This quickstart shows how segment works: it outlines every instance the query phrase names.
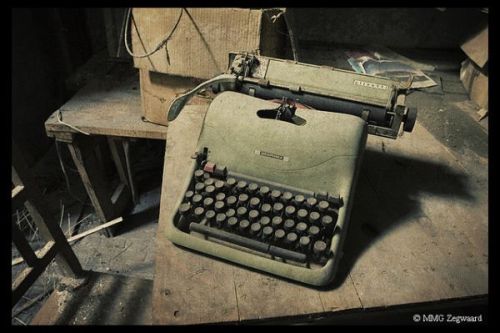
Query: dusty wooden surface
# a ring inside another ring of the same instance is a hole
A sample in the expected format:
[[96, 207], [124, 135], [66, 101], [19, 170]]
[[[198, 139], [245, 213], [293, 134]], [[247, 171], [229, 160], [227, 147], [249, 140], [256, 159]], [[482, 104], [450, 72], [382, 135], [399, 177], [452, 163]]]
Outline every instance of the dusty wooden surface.
[[393, 140], [370, 136], [357, 188], [350, 226], [338, 275], [331, 287], [315, 289], [241, 267], [183, 249], [172, 244], [165, 238], [164, 231], [173, 210], [173, 198], [187, 175], [190, 156], [194, 151], [204, 114], [202, 106], [193, 106], [185, 109], [177, 119], [169, 125], [156, 249], [156, 267], [153, 291], [153, 324], [187, 324], [233, 322], [289, 317], [311, 317], [330, 314], [336, 311], [444, 300], [488, 293], [487, 204], [487, 160], [480, 160], [471, 164], [451, 153], [417, 122], [414, 132]]
[[[103, 135], [157, 139], [162, 139], [166, 138], [167, 127], [142, 120], [139, 81], [137, 70], [129, 69], [122, 73], [114, 73], [92, 81], [81, 90], [59, 109], [62, 113], [62, 120], [67, 123], [93, 135]], [[56, 110], [47, 120], [45, 124], [47, 135], [51, 137], [57, 137], [66, 133], [78, 133], [73, 129], [58, 122]]]

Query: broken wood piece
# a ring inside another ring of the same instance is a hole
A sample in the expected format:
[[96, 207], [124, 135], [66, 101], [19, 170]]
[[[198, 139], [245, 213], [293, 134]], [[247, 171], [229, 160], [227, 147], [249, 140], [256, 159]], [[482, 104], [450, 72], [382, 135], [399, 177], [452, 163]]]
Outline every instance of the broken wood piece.
[[485, 118], [488, 114], [488, 108], [482, 108], [477, 112], [479, 119], [478, 117], [478, 121], [480, 121]]
[[[78, 234], [67, 239], [68, 242], [76, 241], [77, 240], [87, 236], [98, 231], [111, 226], [119, 223], [123, 221], [123, 220], [122, 216], [111, 221], [86, 231], [80, 234]], [[21, 263], [24, 262], [24, 258], [20, 257], [13, 259], [11, 265], [13, 266]], [[44, 248], [41, 249], [34, 252], [37, 256]]]
[[71, 242], [89, 235], [93, 233], [103, 229], [119, 223], [123, 221], [123, 217], [118, 217], [118, 218], [91, 229], [80, 234], [78, 234], [68, 239], [68, 242]]
[[12, 191], [11, 198], [13, 198], [21, 192], [24, 188], [25, 187], [21, 185], [17, 185]]

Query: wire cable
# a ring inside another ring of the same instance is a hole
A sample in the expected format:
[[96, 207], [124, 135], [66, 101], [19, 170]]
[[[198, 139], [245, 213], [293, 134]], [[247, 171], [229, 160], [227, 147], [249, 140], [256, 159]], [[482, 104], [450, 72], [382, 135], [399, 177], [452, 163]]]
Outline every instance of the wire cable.
[[125, 38], [124, 36], [126, 50], [132, 57], [137, 58], [143, 58], [148, 57], [155, 53], [163, 47], [169, 40], [172, 36], [178, 25], [180, 21], [185, 8], [180, 8], [179, 15], [175, 24], [171, 32], [149, 53], [145, 48], [143, 44], [143, 46], [146, 52], [145, 54], [138, 55], [133, 53], [130, 48], [128, 42], [129, 28], [131, 19], [133, 20], [131, 13], [133, 8], [128, 8], [127, 15], [125, 27]]

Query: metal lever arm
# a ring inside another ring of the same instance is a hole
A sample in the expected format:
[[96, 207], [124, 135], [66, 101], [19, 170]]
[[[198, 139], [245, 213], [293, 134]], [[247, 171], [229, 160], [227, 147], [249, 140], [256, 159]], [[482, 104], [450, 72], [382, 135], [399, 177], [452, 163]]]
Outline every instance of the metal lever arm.
[[227, 74], [223, 74], [202, 83], [187, 93], [178, 97], [172, 101], [168, 109], [167, 113], [167, 117], [168, 121], [173, 121], [180, 113], [185, 104], [198, 92], [203, 89], [216, 85], [220, 87], [219, 91], [226, 90], [235, 90], [237, 79], [236, 75]]

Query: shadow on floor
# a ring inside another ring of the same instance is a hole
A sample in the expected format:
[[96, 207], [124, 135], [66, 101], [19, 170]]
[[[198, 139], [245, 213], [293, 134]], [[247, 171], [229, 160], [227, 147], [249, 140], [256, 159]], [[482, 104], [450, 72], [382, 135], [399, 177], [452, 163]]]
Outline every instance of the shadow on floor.
[[157, 206], [150, 207], [142, 211], [133, 214], [127, 215], [123, 217], [123, 222], [117, 225], [114, 230], [115, 235], [121, 235], [125, 234], [142, 226], [151, 223], [157, 223], [159, 215], [159, 205], [155, 205]]
[[475, 200], [468, 192], [466, 183], [468, 176], [457, 172], [446, 166], [423, 160], [418, 160], [400, 156], [388, 154], [367, 149], [365, 153], [354, 198], [350, 221], [343, 249], [344, 255], [340, 263], [336, 278], [332, 284], [324, 289], [334, 289], [342, 284], [357, 261], [376, 239], [388, 233], [395, 227], [403, 223], [414, 221], [419, 217], [425, 216], [421, 209], [420, 199], [421, 195], [429, 194], [434, 196], [445, 197], [455, 200], [470, 201]]
[[152, 281], [115, 275], [89, 272], [89, 280], [84, 286], [70, 293], [65, 297], [55, 292], [34, 319], [33, 324], [66, 325], [138, 325], [151, 324], [151, 311]]

